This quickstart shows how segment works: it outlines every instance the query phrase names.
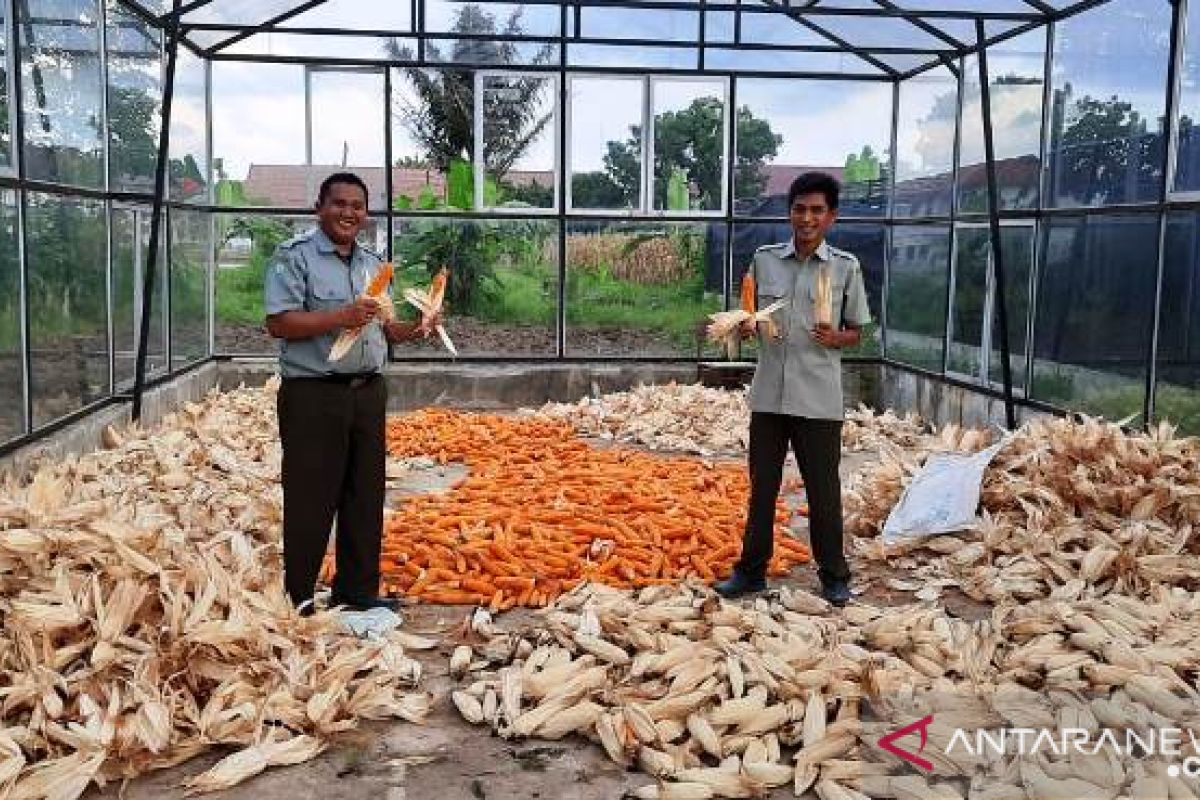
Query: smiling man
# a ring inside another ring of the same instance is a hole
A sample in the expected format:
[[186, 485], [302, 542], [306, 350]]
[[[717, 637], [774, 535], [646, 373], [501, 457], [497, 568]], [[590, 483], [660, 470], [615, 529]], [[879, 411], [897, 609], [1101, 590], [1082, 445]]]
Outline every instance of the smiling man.
[[[805, 484], [810, 511], [810, 541], [825, 599], [842, 606], [850, 599], [850, 571], [843, 552], [843, 527], [839, 470], [844, 405], [841, 382], [841, 350], [859, 343], [861, 326], [871, 321], [860, 266], [854, 255], [830, 246], [824, 239], [837, 218], [840, 190], [837, 180], [824, 173], [805, 173], [792, 182], [788, 195], [792, 241], [758, 249], [752, 265], [759, 309], [781, 300], [786, 305], [774, 315], [774, 337], [760, 332], [760, 354], [751, 389], [749, 460], [751, 494], [741, 556], [731, 576], [714, 587], [722, 596], [735, 597], [763, 590], [768, 563], [772, 555], [775, 503], [781, 487], [783, 464], [790, 444]], [[752, 327], [743, 333], [755, 335]]]
[[[378, 303], [362, 296], [382, 260], [355, 241], [367, 222], [367, 189], [361, 178], [351, 173], [335, 173], [322, 181], [316, 203], [318, 227], [280, 245], [268, 267], [265, 283], [266, 327], [271, 335], [282, 340], [279, 360], [282, 379], [277, 405], [282, 451], [282, 480], [284, 495], [284, 562], [286, 590], [297, 607], [308, 611], [333, 522], [336, 516], [336, 572], [331, 603], [361, 610], [378, 607], [395, 608], [395, 602], [377, 596], [385, 487], [385, 439], [386, 385], [380, 374], [387, 357], [387, 342], [407, 341], [426, 334], [440, 321], [410, 322], [384, 321]], [[340, 331], [361, 326], [363, 333], [345, 356], [332, 364], [327, 358]]]

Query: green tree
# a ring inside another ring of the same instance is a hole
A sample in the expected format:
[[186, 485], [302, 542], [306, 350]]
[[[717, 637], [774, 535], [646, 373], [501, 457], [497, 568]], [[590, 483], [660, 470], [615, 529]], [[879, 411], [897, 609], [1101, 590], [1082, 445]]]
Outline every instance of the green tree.
[[[655, 117], [654, 169], [655, 179], [655, 208], [667, 208], [671, 174], [680, 169], [690, 184], [693, 208], [715, 209], [720, 207], [723, 163], [723, 102], [717, 97], [699, 97], [683, 110], [663, 112]], [[748, 107], [744, 106], [737, 111], [738, 143], [735, 165], [735, 189], [737, 197], [756, 196], [765, 187], [767, 178], [762, 166], [777, 155], [783, 136], [774, 133], [767, 122], [753, 116]], [[640, 164], [643, 134], [641, 125], [631, 125], [629, 138], [623, 142], [609, 141], [603, 161], [607, 175], [619, 190], [625, 204], [634, 205], [640, 185]]]
[[852, 153], [847, 156], [844, 167], [843, 182], [847, 184], [862, 183], [879, 180], [882, 174], [880, 159], [869, 145], [865, 145], [859, 154]]
[[[471, 162], [474, 150], [475, 67], [453, 67], [433, 71], [413, 67], [402, 70], [416, 94], [416, 102], [397, 101], [397, 117], [424, 153], [430, 165], [445, 173], [455, 159]], [[526, 151], [552, 120], [552, 113], [540, 113], [539, 96], [548, 83], [537, 77], [498, 78], [490, 79], [484, 105], [485, 125], [488, 132], [483, 151], [483, 162], [488, 173], [501, 178]], [[490, 69], [499, 69], [519, 63], [517, 43], [487, 39], [456, 40], [449, 55], [427, 43], [427, 60], [455, 63], [487, 64]], [[523, 31], [519, 7], [500, 26], [495, 15], [470, 2], [458, 9], [452, 33], [475, 35], [520, 35]], [[386, 45], [388, 56], [401, 60], [412, 59], [412, 51], [395, 40], [389, 40]], [[548, 63], [555, 49], [547, 43], [532, 58], [534, 64]]]

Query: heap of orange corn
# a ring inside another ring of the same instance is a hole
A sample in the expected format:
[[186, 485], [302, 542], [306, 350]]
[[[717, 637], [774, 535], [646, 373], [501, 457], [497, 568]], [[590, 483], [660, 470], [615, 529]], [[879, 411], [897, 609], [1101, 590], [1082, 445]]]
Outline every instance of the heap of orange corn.
[[[471, 474], [448, 493], [407, 499], [386, 521], [381, 567], [384, 590], [434, 603], [490, 605], [494, 609], [543, 605], [587, 579], [619, 587], [636, 587], [697, 577], [707, 581], [728, 573], [739, 554], [749, 488], [743, 465], [713, 465], [694, 458], [664, 458], [625, 448], [597, 448], [578, 438], [570, 425], [560, 422], [426, 409], [388, 422], [388, 448], [397, 457], [428, 455], [443, 463], [464, 462]], [[775, 554], [768, 571], [778, 576], [809, 559], [808, 547], [781, 531], [790, 513], [781, 502], [776, 511]]]

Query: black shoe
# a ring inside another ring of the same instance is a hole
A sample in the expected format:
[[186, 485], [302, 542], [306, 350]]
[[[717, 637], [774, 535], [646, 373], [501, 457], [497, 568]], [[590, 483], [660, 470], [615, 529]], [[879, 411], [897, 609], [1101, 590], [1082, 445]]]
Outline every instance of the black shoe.
[[734, 599], [746, 595], [764, 591], [767, 587], [764, 578], [751, 579], [734, 570], [730, 577], [713, 585], [713, 589], [721, 596], [727, 599]]
[[823, 584], [822, 589], [822, 594], [823, 598], [833, 605], [839, 607], [845, 606], [851, 600], [851, 592], [848, 582], [844, 580], [834, 580], [827, 584]]
[[383, 597], [347, 598], [336, 596], [331, 596], [329, 603], [330, 608], [341, 606], [350, 611], [367, 611], [382, 608], [396, 613], [400, 611], [401, 605], [399, 599]]

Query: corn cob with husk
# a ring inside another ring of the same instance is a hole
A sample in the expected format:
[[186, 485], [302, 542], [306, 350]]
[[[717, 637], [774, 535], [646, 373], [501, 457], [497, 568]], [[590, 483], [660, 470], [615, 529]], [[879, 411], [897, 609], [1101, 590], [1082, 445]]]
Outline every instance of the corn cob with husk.
[[740, 335], [739, 328], [742, 323], [748, 320], [765, 324], [767, 335], [774, 339], [778, 337], [778, 328], [770, 315], [786, 306], [786, 300], [779, 300], [761, 310], [757, 310], [757, 303], [755, 282], [751, 272], [747, 271], [743, 277], [741, 287], [741, 309], [717, 312], [709, 316], [710, 323], [705, 330], [710, 341], [723, 343], [727, 353], [731, 358], [736, 351]]
[[[790, 589], [746, 607], [721, 602], [697, 586], [652, 587], [633, 593], [582, 584], [525, 627], [495, 634], [527, 641], [521, 670], [528, 691], [520, 698], [520, 715], [530, 721], [506, 735], [549, 737], [575, 731], [596, 740], [616, 763], [635, 766], [658, 781], [634, 792], [645, 797], [762, 797], [774, 786], [791, 783], [797, 795], [814, 789], [820, 798], [1041, 798], [1088, 791], [1090, 797], [1143, 796], [1159, 779], [1105, 756], [1036, 762], [1030, 767], [949, 748], [954, 732], [1005, 727], [1136, 728], [1198, 719], [1190, 677], [1200, 665], [1200, 644], [1193, 618], [1200, 610], [1200, 595], [1184, 593], [1157, 606], [1119, 595], [1067, 603], [1051, 600], [998, 610], [992, 617], [969, 622], [921, 605], [884, 609], [853, 605], [836, 614], [818, 599]], [[935, 715], [923, 753], [933, 764], [932, 776], [899, 775], [901, 764], [875, 744], [881, 735], [928, 712]], [[988, 773], [1007, 793], [983, 793], [974, 783]], [[482, 675], [472, 685], [477, 693], [492, 691], [503, 680]], [[869, 698], [878, 721], [860, 719], [861, 698]], [[475, 704], [461, 703], [463, 718], [478, 719]], [[1046, 683], [1042, 692], [1024, 686], [1040, 673]], [[1111, 657], [1137, 666], [1126, 669], [1103, 661]], [[1111, 692], [1103, 702], [1079, 692]]]
[[5, 722], [0, 726], [0, 797], [74, 800], [94, 782], [119, 780], [182, 762], [221, 743], [235, 751], [189, 783], [193, 793], [224, 788], [272, 766], [297, 763], [318, 756], [331, 737], [367, 719], [422, 719], [429, 711], [429, 697], [412, 691], [422, 669], [404, 651], [431, 643], [396, 631], [374, 641], [361, 641], [344, 629], [337, 613], [299, 617], [282, 590], [280, 549], [279, 445], [275, 429], [274, 382], [264, 389], [244, 389], [185, 404], [156, 431], [127, 427], [108, 438], [109, 449], [33, 468], [23, 481], [0, 480], [0, 694]]
[[[393, 274], [393, 265], [389, 262], [380, 265], [364, 291], [362, 297], [377, 301], [384, 300], [389, 288]], [[335, 341], [328, 356], [328, 362], [334, 362], [342, 359], [361, 336], [365, 326], [344, 329]], [[380, 309], [384, 319], [389, 318], [391, 306], [386, 302], [381, 304]]]
[[[428, 290], [422, 290], [415, 288], [405, 288], [403, 295], [406, 301], [418, 309], [421, 313], [423, 323], [443, 310], [444, 298], [450, 274], [447, 268], [443, 267], [434, 277]], [[458, 355], [456, 348], [442, 325], [438, 324], [435, 328], [444, 346], [454, 356]]]
[[821, 265], [817, 271], [814, 298], [814, 320], [817, 325], [832, 325], [832, 290], [830, 268], [826, 265]]

